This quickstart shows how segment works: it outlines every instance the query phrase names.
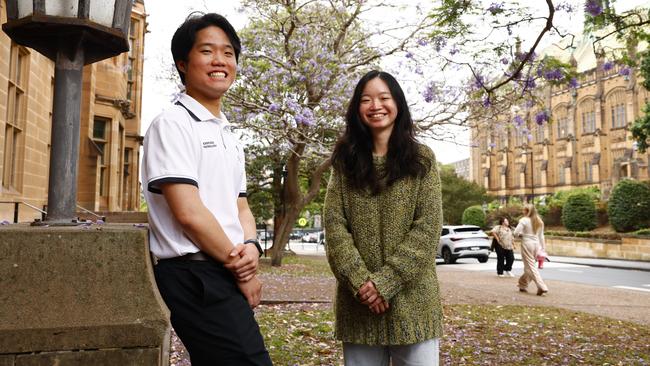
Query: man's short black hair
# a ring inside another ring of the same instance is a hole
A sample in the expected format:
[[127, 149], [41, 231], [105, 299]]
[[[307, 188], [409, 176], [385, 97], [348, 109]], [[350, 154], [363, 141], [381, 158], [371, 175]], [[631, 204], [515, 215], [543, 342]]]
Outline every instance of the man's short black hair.
[[241, 46], [240, 40], [235, 30], [228, 20], [220, 14], [212, 13], [192, 12], [179, 27], [176, 31], [172, 39], [171, 47], [174, 63], [178, 71], [182, 83], [185, 84], [185, 74], [178, 68], [177, 61], [188, 61], [188, 56], [195, 42], [197, 32], [209, 26], [215, 26], [223, 30], [226, 34], [235, 52], [236, 61], [238, 62]]

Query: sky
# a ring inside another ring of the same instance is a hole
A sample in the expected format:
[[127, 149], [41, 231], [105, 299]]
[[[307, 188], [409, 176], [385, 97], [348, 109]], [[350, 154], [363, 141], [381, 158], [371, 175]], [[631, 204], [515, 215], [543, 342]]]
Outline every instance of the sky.
[[[245, 26], [247, 21], [245, 16], [238, 8], [240, 3], [235, 0], [185, 0], [181, 1], [147, 0], [145, 4], [148, 26], [148, 32], [145, 37], [145, 49], [142, 122], [141, 132], [143, 136], [152, 119], [167, 105], [178, 88], [168, 77], [174, 72], [170, 49], [171, 38], [175, 30], [192, 10], [197, 10], [207, 12], [216, 12], [226, 16], [237, 30], [241, 29]], [[466, 129], [450, 127], [446, 135], [453, 136], [453, 141], [444, 142], [431, 140], [425, 141], [434, 151], [439, 161], [446, 164], [468, 158], [470, 153], [469, 142], [469, 134]], [[575, 33], [579, 33], [583, 17], [581, 11], [584, 0], [570, 0], [566, 2], [573, 4], [580, 10], [570, 18], [565, 15], [557, 21]], [[620, 0], [615, 3], [618, 10], [623, 10], [634, 6], [650, 4], [650, 0]], [[526, 1], [528, 5], [537, 3], [542, 14], [546, 15], [545, 2], [538, 0], [534, 2]], [[524, 40], [524, 48], [526, 38], [530, 41], [537, 35], [532, 29], [530, 33], [521, 35]], [[393, 16], [384, 16], [388, 23], [393, 21]], [[494, 0], [483, 0], [488, 5]], [[410, 5], [411, 1], [401, 0]], [[402, 85], [406, 89], [411, 87]], [[428, 1], [429, 5], [434, 2]]]

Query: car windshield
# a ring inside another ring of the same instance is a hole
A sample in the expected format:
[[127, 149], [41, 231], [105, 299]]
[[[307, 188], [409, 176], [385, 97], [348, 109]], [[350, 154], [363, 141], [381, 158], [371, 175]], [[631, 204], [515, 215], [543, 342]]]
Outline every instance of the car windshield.
[[463, 232], [475, 232], [480, 231], [480, 228], [478, 227], [466, 227], [462, 228], [458, 228], [454, 229], [454, 232], [458, 233]]

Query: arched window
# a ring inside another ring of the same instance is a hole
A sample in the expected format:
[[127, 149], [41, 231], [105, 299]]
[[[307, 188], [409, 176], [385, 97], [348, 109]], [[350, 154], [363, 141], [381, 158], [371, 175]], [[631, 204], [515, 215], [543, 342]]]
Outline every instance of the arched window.
[[625, 127], [627, 125], [626, 106], [625, 94], [625, 90], [619, 88], [618, 90], [611, 92], [607, 98], [607, 108], [609, 112], [609, 116], [611, 124], [610, 125], [612, 129]]
[[596, 128], [595, 108], [595, 104], [594, 99], [589, 98], [585, 100], [579, 104], [578, 113], [579, 117], [581, 120], [582, 133], [591, 133], [595, 132]]
[[553, 112], [553, 117], [556, 124], [557, 138], [564, 138], [573, 133], [570, 128], [570, 124], [569, 123], [567, 106], [564, 104], [557, 106]]

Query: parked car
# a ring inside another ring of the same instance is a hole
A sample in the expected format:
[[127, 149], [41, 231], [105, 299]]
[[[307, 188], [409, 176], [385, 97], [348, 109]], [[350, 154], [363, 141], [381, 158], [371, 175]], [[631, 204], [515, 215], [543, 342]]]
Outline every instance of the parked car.
[[317, 243], [319, 242], [321, 232], [307, 232], [301, 237], [302, 242]]
[[271, 231], [258, 230], [257, 233], [258, 240], [261, 242], [266, 241], [272, 241], [273, 239], [273, 232]]
[[491, 243], [486, 233], [477, 226], [469, 225], [461, 225], [457, 226], [443, 226], [437, 252], [437, 257], [443, 258], [446, 264], [450, 264], [455, 263], [458, 258], [477, 258], [480, 263], [484, 263], [488, 261]]

